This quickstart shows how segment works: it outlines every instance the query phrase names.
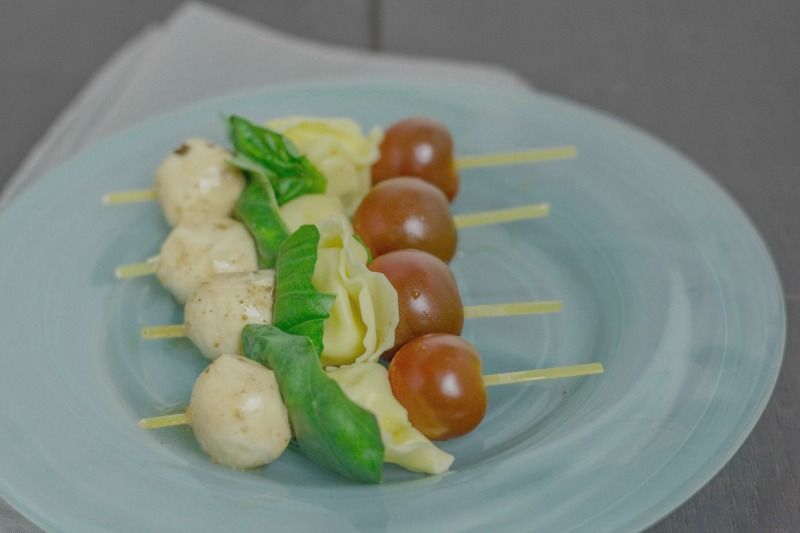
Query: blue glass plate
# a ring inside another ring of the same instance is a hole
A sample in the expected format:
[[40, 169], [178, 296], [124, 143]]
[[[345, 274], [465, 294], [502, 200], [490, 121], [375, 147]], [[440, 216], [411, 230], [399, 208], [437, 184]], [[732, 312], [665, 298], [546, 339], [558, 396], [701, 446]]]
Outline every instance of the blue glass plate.
[[[611, 118], [546, 95], [464, 84], [381, 81], [293, 86], [208, 101], [144, 123], [91, 148], [40, 180], [0, 214], [0, 294], [2, 298], [0, 387], [0, 494], [39, 525], [63, 531], [213, 531], [262, 529], [316, 531], [500, 530], [585, 531], [640, 529], [658, 520], [694, 493], [728, 461], [754, 426], [772, 391], [781, 363], [785, 333], [784, 308], [778, 278], [765, 246], [739, 207], [696, 166], [650, 137]], [[238, 472], [213, 465], [200, 450], [187, 427], [147, 432], [136, 427], [137, 419], [185, 406], [194, 379], [206, 363], [186, 340], [140, 341], [140, 326], [181, 321], [181, 310], [152, 278], [115, 282], [113, 268], [155, 254], [168, 230], [155, 203], [103, 208], [99, 198], [108, 191], [149, 186], [160, 159], [187, 136], [204, 136], [224, 143], [223, 113], [239, 113], [259, 120], [292, 114], [346, 115], [366, 125], [385, 125], [408, 115], [429, 115], [449, 125], [461, 155], [565, 144], [578, 145], [578, 159], [543, 164], [463, 171], [456, 214], [544, 201], [553, 206], [550, 218], [462, 230], [454, 269], [466, 304], [540, 298], [564, 300], [565, 310], [557, 315], [470, 320], [463, 334], [481, 350], [487, 373], [601, 360], [607, 371], [603, 376], [490, 388], [488, 417], [475, 432], [442, 445], [457, 457], [451, 474], [421, 477], [387, 465], [381, 486], [359, 486], [322, 471], [292, 451], [264, 470]]]

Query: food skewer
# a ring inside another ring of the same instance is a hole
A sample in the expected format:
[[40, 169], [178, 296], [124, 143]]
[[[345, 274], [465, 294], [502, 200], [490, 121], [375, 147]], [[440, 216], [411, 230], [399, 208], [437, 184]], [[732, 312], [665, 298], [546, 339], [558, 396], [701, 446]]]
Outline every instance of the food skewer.
[[[410, 470], [432, 474], [447, 471], [455, 458], [430, 442], [458, 437], [474, 429], [486, 415], [486, 386], [602, 373], [600, 363], [483, 376], [478, 351], [459, 335], [465, 319], [560, 311], [561, 301], [463, 306], [447, 262], [454, 256], [458, 228], [548, 216], [549, 204], [538, 204], [453, 217], [448, 206], [458, 191], [457, 169], [575, 157], [574, 147], [454, 159], [450, 134], [442, 125], [421, 117], [404, 120], [390, 127], [378, 151], [379, 129], [364, 138], [353, 121], [297, 118], [284, 119], [283, 125], [300, 136], [294, 139], [282, 126], [259, 127], [237, 116], [229, 117], [235, 156], [202, 139], [187, 141], [158, 170], [155, 184], [168, 222], [175, 227], [156, 258], [117, 269], [118, 278], [154, 273], [185, 309], [185, 324], [143, 328], [144, 339], [187, 335], [212, 363], [196, 380], [187, 412], [141, 420], [142, 428], [190, 424], [201, 447], [215, 462], [238, 469], [259, 466], [275, 461], [293, 438], [298, 449], [313, 461], [357, 482], [380, 482], [382, 463], [395, 463]], [[180, 182], [164, 195], [162, 169], [167, 167], [188, 177], [200, 166], [212, 170], [199, 181], [227, 180], [223, 196], [191, 222], [201, 231], [195, 233], [180, 221], [189, 219], [187, 204], [173, 201], [199, 182]], [[340, 128], [368, 150], [349, 154], [354, 174], [342, 177], [328, 161], [308, 161], [303, 139]], [[224, 296], [247, 311], [215, 299], [207, 276], [222, 272], [226, 283], [238, 284], [242, 275], [260, 278], [258, 289], [240, 288], [260, 299], [256, 310], [233, 291]], [[168, 268], [175, 258], [168, 243], [181, 241], [199, 251], [208, 246], [196, 263], [180, 255], [193, 269]], [[330, 209], [312, 197], [327, 193], [340, 204], [331, 217], [319, 213]], [[372, 188], [365, 192], [363, 179], [371, 175]], [[148, 199], [147, 190], [128, 195]], [[214, 321], [231, 318], [223, 329]], [[304, 207], [288, 209], [297, 198]]]
[[[482, 304], [463, 307], [463, 312], [466, 319], [525, 315], [555, 313], [560, 312], [564, 304], [558, 300], [532, 300], [516, 302], [492, 304]], [[168, 324], [142, 327], [140, 331], [142, 339], [151, 340], [186, 337], [186, 328], [184, 324]]]
[[[601, 362], [589, 363], [549, 368], [490, 374], [483, 375], [483, 381], [486, 386], [506, 385], [518, 383], [594, 375], [604, 373], [604, 368]], [[188, 412], [182, 412], [173, 414], [142, 418], [138, 423], [139, 427], [146, 429], [157, 429], [191, 424], [191, 418]]]
[[[577, 148], [571, 145], [517, 151], [457, 157], [454, 162], [457, 170], [526, 164], [531, 164], [572, 159], [577, 156]], [[105, 194], [102, 199], [104, 205], [114, 205], [154, 201], [158, 199], [155, 189], [150, 188], [146, 189], [137, 189], [118, 191]]]
[[[546, 203], [539, 203], [521, 206], [453, 216], [453, 220], [457, 228], [463, 228], [504, 223], [523, 220], [541, 218], [549, 216], [550, 210], [550, 205]], [[154, 256], [143, 262], [121, 265], [115, 269], [115, 278], [124, 279], [145, 276], [155, 274], [158, 264], [158, 256]]]
[[[382, 463], [394, 463], [409, 470], [435, 475], [447, 471], [455, 458], [432, 442], [461, 436], [478, 426], [484, 417], [487, 405], [486, 385], [564, 377], [584, 376], [604, 372], [600, 363], [509, 373], [483, 375], [479, 355], [473, 346], [460, 337], [447, 334], [422, 335], [401, 349], [387, 368], [375, 361], [324, 370], [308, 337], [290, 335], [274, 327], [250, 325], [243, 329], [242, 342], [246, 356], [221, 355], [197, 377], [185, 412], [142, 419], [138, 425], [147, 430], [189, 424], [201, 448], [217, 463], [234, 468], [251, 468], [265, 465], [280, 457], [294, 435], [296, 449], [319, 464], [357, 481], [379, 483]], [[445, 405], [430, 404], [444, 394]]]

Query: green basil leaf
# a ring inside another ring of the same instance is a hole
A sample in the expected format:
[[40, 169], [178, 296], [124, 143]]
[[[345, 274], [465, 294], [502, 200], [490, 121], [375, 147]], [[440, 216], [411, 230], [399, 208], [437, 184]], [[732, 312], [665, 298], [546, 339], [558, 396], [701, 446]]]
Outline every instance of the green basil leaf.
[[330, 315], [329, 313], [336, 296], [318, 292], [311, 281], [317, 261], [317, 252], [320, 236], [318, 228], [312, 225], [303, 225], [285, 240], [279, 248], [275, 269], [276, 273], [273, 310], [273, 324], [285, 332], [309, 337], [318, 355], [322, 353], [324, 322]]
[[248, 178], [248, 183], [237, 201], [233, 213], [234, 218], [238, 219], [247, 227], [255, 242], [258, 257], [259, 269], [275, 268], [279, 247], [289, 234], [281, 218], [271, 183], [264, 177], [257, 174], [250, 174]]
[[351, 401], [336, 382], [327, 375], [321, 366], [315, 349], [307, 337], [288, 334], [273, 326], [249, 325], [243, 329], [242, 342], [245, 356], [272, 369], [275, 373], [282, 398], [286, 406], [297, 445], [302, 453], [320, 465], [327, 467], [352, 480], [370, 483], [380, 483], [384, 451], [379, 427], [374, 415]]
[[231, 163], [252, 174], [257, 174], [267, 178], [272, 184], [278, 206], [283, 205], [289, 201], [302, 195], [325, 192], [327, 184], [325, 176], [315, 168], [305, 156], [299, 154], [293, 143], [286, 137], [278, 133], [255, 124], [239, 116], [234, 115], [229, 118], [229, 134], [236, 153]]

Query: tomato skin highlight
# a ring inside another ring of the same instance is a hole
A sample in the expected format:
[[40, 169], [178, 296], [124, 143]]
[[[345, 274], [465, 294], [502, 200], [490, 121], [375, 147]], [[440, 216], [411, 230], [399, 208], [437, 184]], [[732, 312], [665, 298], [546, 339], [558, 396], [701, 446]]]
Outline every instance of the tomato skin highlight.
[[453, 152], [453, 140], [448, 130], [440, 123], [425, 117], [410, 117], [394, 124], [387, 129], [380, 147], [380, 156], [372, 168], [372, 181], [374, 185], [388, 179], [400, 176], [414, 176], [432, 184], [440, 189], [451, 202], [459, 190], [459, 178], [455, 168]]
[[375, 258], [392, 251], [411, 248], [425, 251], [434, 255], [447, 262], [454, 256], [457, 243], [457, 232], [446, 197], [439, 189], [419, 179], [408, 177], [397, 177], [380, 183], [366, 195], [357, 209], [353, 220], [355, 231], [370, 249]]
[[428, 334], [410, 341], [397, 352], [389, 367], [389, 381], [395, 398], [407, 409], [411, 424], [431, 440], [445, 440], [466, 434], [479, 425], [486, 413], [487, 399], [479, 355], [473, 346], [458, 336], [446, 334]]
[[417, 250], [398, 250], [383, 255], [375, 259], [369, 266], [370, 270], [384, 274], [397, 292], [400, 318], [395, 331], [395, 346], [384, 358], [389, 360], [393, 353], [403, 345], [412, 339], [428, 333], [447, 333], [459, 336], [463, 328], [464, 319], [463, 306], [456, 281], [448, 266], [438, 258], [428, 253]]

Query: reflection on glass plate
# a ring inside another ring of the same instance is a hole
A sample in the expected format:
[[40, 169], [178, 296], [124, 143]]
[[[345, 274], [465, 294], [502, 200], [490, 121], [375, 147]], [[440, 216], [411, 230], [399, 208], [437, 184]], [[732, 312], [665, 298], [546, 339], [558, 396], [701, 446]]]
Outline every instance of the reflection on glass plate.
[[[208, 101], [152, 120], [87, 150], [43, 179], [0, 214], [0, 293], [2, 297], [0, 388], [0, 494], [39, 525], [62, 531], [211, 531], [264, 529], [313, 531], [506, 530], [585, 531], [643, 528], [668, 513], [709, 480], [743, 443], [770, 396], [782, 359], [785, 322], [780, 286], [767, 250], [745, 216], [708, 177], [686, 160], [645, 135], [607, 117], [548, 96], [476, 86], [384, 80], [295, 86]], [[463, 334], [480, 349], [487, 373], [601, 360], [605, 376], [491, 388], [488, 415], [477, 431], [442, 445], [457, 457], [451, 474], [424, 478], [387, 466], [382, 486], [359, 486], [329, 474], [292, 452], [261, 471], [237, 472], [211, 464], [185, 427], [147, 433], [136, 426], [137, 419], [184, 406], [204, 361], [187, 341], [141, 342], [140, 326], [181, 321], [181, 310], [153, 279], [114, 281], [113, 268], [155, 254], [168, 230], [155, 203], [103, 208], [99, 199], [107, 191], [150, 186], [153, 170], [169, 150], [191, 135], [225, 142], [221, 113], [238, 113], [258, 120], [292, 114], [346, 115], [368, 126], [388, 124], [407, 115], [429, 115], [449, 125], [461, 155], [565, 144], [577, 145], [580, 156], [570, 161], [463, 171], [456, 214], [544, 201], [553, 206], [550, 218], [461, 230], [458, 255], [452, 264], [466, 304], [533, 299], [562, 299], [566, 308], [558, 315], [470, 320]]]

